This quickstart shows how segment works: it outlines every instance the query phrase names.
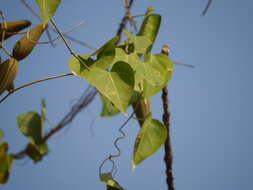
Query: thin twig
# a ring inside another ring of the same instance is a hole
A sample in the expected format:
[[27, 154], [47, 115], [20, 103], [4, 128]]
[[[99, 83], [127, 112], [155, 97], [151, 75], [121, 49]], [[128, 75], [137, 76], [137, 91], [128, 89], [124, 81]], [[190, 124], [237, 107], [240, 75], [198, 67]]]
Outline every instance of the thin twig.
[[[29, 40], [37, 44], [46, 44], [51, 43], [51, 45], [53, 44], [54, 48], [55, 46], [55, 44], [52, 43], [59, 39], [62, 37], [59, 35], [57, 37], [53, 38], [50, 36], [50, 40], [48, 41], [41, 41], [37, 42], [30, 39]], [[80, 23], [74, 26], [70, 29], [67, 31], [61, 34], [63, 34], [63, 36], [64, 36], [69, 33], [70, 33], [76, 29], [85, 22], [84, 21], [83, 19]]]
[[210, 7], [212, 3], [212, 0], [208, 0], [207, 4], [205, 8], [201, 14], [201, 16], [205, 16]]
[[[92, 50], [96, 50], [96, 48], [80, 40], [74, 38], [66, 34], [64, 34], [64, 37], [83, 46], [87, 48]], [[26, 1], [27, 0], [21, 0], [22, 4], [37, 18], [40, 20], [41, 20], [40, 16], [39, 15]], [[54, 32], [57, 33], [57, 32], [53, 27], [52, 29], [49, 25], [48, 28], [49, 29]]]
[[69, 76], [73, 75], [73, 73], [69, 73], [65, 74], [54, 76], [49, 77], [41, 79], [25, 84], [18, 87], [14, 89], [9, 91], [9, 93], [0, 100], [0, 104], [1, 103], [6, 99], [12, 94], [21, 89], [32, 85], [38, 83], [49, 80], [58, 78], [62, 77]]
[[[164, 159], [166, 167], [166, 181], [168, 186], [168, 190], [173, 190], [175, 189], [174, 185], [173, 168], [172, 166], [173, 162], [173, 157], [171, 141], [170, 132], [170, 115], [169, 106], [168, 91], [167, 86], [163, 88], [162, 93], [163, 111], [164, 111], [163, 116], [163, 122], [167, 129], [167, 137], [164, 146], [165, 152]], [[168, 55], [169, 55], [169, 47], [168, 45], [164, 45], [162, 49], [162, 53]]]
[[52, 24], [59, 35], [63, 41], [65, 45], [69, 51], [71, 55], [72, 55], [85, 67], [86, 67], [87, 70], [89, 70], [89, 68], [79, 56], [74, 52], [70, 46], [70, 45], [65, 38], [63, 34], [58, 27], [53, 19], [50, 19], [50, 23]]

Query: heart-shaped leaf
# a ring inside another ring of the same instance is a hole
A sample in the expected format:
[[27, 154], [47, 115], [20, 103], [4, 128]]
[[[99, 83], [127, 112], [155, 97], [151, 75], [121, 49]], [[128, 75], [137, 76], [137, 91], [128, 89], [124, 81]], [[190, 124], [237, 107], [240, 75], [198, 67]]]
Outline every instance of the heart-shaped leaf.
[[41, 16], [42, 19], [44, 23], [48, 22], [54, 15], [58, 7], [61, 2], [61, 0], [36, 0], [36, 2], [39, 8], [40, 8]]
[[37, 145], [41, 144], [42, 138], [42, 126], [41, 117], [38, 113], [34, 112], [27, 112], [19, 115], [18, 114], [17, 120], [19, 127], [20, 131], [26, 136], [29, 138], [31, 143]]
[[90, 67], [89, 72], [88, 70], [84, 70], [80, 72], [80, 63], [77, 64], [72, 62], [69, 64], [70, 68], [75, 75], [82, 77], [89, 81], [90, 84], [96, 87], [98, 91], [110, 100], [115, 106], [118, 109], [122, 112], [125, 112], [129, 104], [129, 102], [133, 93], [134, 85], [134, 73], [130, 65], [124, 62], [118, 62], [114, 64], [111, 70], [112, 71], [106, 71], [96, 66]]
[[139, 164], [148, 157], [157, 151], [165, 141], [167, 137], [167, 130], [165, 126], [158, 120], [153, 120], [151, 114], [146, 118], [146, 119], [142, 127], [139, 132], [137, 137], [135, 141], [133, 157], [133, 168], [135, 168], [135, 166]]

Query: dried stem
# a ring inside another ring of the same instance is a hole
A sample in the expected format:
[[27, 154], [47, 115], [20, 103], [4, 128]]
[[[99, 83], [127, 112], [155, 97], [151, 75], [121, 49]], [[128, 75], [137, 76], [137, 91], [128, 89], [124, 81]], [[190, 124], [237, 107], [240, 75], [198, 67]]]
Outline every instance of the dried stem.
[[[170, 132], [170, 115], [169, 106], [168, 91], [167, 86], [163, 88], [162, 93], [163, 111], [164, 111], [163, 116], [163, 120], [164, 124], [167, 128], [168, 134], [167, 132], [167, 137], [164, 146], [165, 152], [164, 159], [166, 167], [166, 180], [168, 188], [168, 190], [173, 190], [175, 189], [174, 184], [173, 169], [172, 164], [173, 166], [173, 157], [171, 141]], [[162, 49], [162, 53], [168, 55], [169, 55], [169, 47], [168, 45], [164, 45]]]
[[[74, 106], [72, 106], [71, 110], [67, 113], [59, 123], [58, 125], [57, 125], [48, 132], [42, 139], [42, 143], [46, 142], [52, 136], [56, 133], [58, 132], [66, 126], [73, 120], [75, 116], [90, 104], [94, 98], [96, 94], [93, 87], [89, 86], [82, 95]], [[26, 148], [24, 148], [24, 149], [17, 153], [13, 155], [15, 159], [21, 159], [25, 157], [26, 155]]]

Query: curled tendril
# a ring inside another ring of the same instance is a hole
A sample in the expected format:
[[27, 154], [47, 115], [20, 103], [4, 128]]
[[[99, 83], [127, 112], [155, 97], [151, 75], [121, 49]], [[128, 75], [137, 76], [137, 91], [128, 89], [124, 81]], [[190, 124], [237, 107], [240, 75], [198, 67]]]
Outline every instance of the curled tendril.
[[114, 160], [112, 159], [119, 157], [120, 157], [121, 153], [121, 149], [119, 147], [118, 142], [126, 137], [126, 135], [124, 131], [123, 130], [123, 129], [133, 117], [134, 115], [134, 111], [120, 127], [118, 130], [122, 135], [122, 136], [117, 137], [114, 142], [114, 147], [116, 148], [117, 152], [116, 154], [112, 154], [105, 158], [100, 165], [99, 170], [99, 174], [102, 174], [102, 169], [106, 162], [109, 161], [112, 163], [112, 167], [111, 172], [114, 174], [112, 175], [116, 175], [117, 171], [116, 165]]

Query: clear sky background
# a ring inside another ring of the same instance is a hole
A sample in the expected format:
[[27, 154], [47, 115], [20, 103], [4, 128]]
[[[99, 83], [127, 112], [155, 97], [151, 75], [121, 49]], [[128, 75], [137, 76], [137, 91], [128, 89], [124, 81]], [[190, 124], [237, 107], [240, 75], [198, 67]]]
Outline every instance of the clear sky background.
[[[252, 112], [253, 103], [252, 74], [253, 67], [252, 60], [253, 29], [252, 25], [253, 11], [253, 1], [249, 0], [240, 1], [236, 0], [223, 1], [213, 0], [213, 4], [205, 17], [199, 16], [208, 0], [155, 0], [139, 0], [134, 3], [132, 14], [144, 13], [148, 6], [154, 5], [157, 13], [161, 14], [163, 18], [159, 36], [153, 49], [154, 53], [160, 52], [161, 47], [164, 43], [168, 43], [172, 50], [171, 55], [174, 61], [195, 65], [194, 70], [176, 65], [172, 81], [169, 85], [172, 119], [172, 137], [174, 157], [174, 167], [175, 185], [178, 190], [190, 189], [199, 190], [253, 190], [253, 166], [252, 162], [253, 158], [252, 143], [253, 143]], [[35, 165], [30, 160], [15, 161], [8, 184], [2, 188], [6, 190], [55, 190], [106, 189], [98, 177], [98, 168], [102, 160], [109, 154], [116, 152], [112, 141], [120, 135], [117, 130], [127, 117], [122, 115], [107, 119], [98, 118], [101, 107], [98, 96], [88, 109], [79, 114], [67, 128], [52, 138], [49, 142], [50, 153], [44, 158], [42, 162]], [[86, 88], [87, 84], [84, 80], [74, 77], [69, 77], [50, 81], [24, 89], [9, 97], [5, 102], [0, 105], [0, 115], [1, 127], [6, 133], [6, 139], [10, 144], [10, 152], [16, 152], [22, 149], [27, 143], [27, 139], [19, 132], [16, 121], [16, 116], [21, 113], [30, 110], [40, 111], [40, 102], [43, 97], [47, 100], [48, 119], [56, 125]], [[62, 31], [66, 31], [84, 19], [86, 23], [70, 35], [96, 47], [101, 46], [105, 41], [114, 36], [124, 12], [121, 0], [103, 1], [99, 0], [67, 0], [62, 2], [56, 14], [55, 19]], [[139, 129], [137, 121], [131, 121], [125, 129], [127, 137], [119, 143], [122, 151], [122, 156], [116, 160], [118, 171], [116, 177], [123, 187], [129, 190], [136, 189], [152, 190], [157, 189], [166, 189], [165, 176], [165, 168], [163, 160], [164, 151], [162, 147], [157, 153], [146, 160], [133, 172], [131, 168], [131, 159], [134, 141]], [[39, 45], [29, 57], [20, 63], [20, 70], [15, 82], [16, 86], [45, 77], [70, 72], [67, 63], [71, 56], [63, 44], [59, 42], [56, 48], [46, 45]], [[9, 20], [22, 19], [31, 19], [34, 25], [39, 22], [21, 4], [19, 0], [1, 0], [0, 9], [5, 13]], [[153, 111], [156, 118], [162, 119], [160, 94], [153, 98]], [[76, 53], [87, 53], [91, 50], [74, 43], [70, 42]], [[13, 46], [14, 41], [10, 40], [6, 42], [9, 49]], [[46, 125], [46, 131], [50, 130], [50, 125]], [[34, 0], [29, 1], [36, 8]], [[0, 51], [2, 58], [7, 57]], [[45, 35], [42, 40], [47, 40]]]

